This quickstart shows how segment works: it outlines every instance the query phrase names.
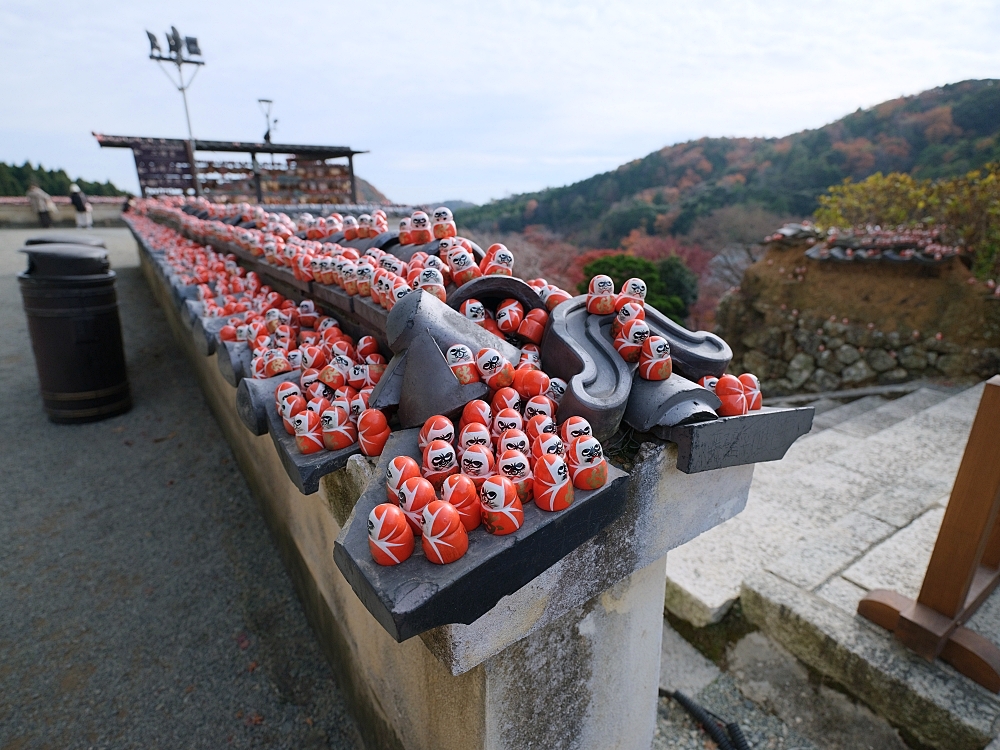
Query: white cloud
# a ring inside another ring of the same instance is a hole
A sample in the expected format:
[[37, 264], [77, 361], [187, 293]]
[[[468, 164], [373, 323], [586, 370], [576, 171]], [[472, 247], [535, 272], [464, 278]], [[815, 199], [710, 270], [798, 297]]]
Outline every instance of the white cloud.
[[455, 198], [477, 200], [576, 181], [671, 143], [703, 135], [778, 135], [819, 126], [861, 106], [962, 79], [997, 76], [1000, 58], [995, 42], [1000, 23], [995, 4], [983, 2], [832, 2], [570, 3], [407, 3], [360, 4], [305, 2], [204, 3], [181, 0], [172, 4], [35, 2], [9, 0], [0, 11], [0, 161], [39, 161], [91, 179], [107, 177], [135, 189], [134, 167], [129, 153], [98, 149], [89, 131], [169, 136], [186, 133], [180, 98], [148, 59], [144, 28], [160, 34], [172, 24], [199, 38], [208, 63], [189, 93], [196, 136], [227, 139], [258, 139], [264, 129], [256, 98], [275, 99], [280, 141], [348, 145], [372, 152], [357, 159], [357, 171], [397, 201]]

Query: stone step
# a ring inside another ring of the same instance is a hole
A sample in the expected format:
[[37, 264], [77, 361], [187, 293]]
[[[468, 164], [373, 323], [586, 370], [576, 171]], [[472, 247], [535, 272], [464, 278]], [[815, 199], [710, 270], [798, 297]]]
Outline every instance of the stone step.
[[[740, 596], [743, 614], [768, 636], [906, 732], [920, 746], [966, 750], [1000, 745], [994, 738], [1000, 730], [1000, 699], [941, 661], [926, 661], [901, 645], [891, 634], [856, 614], [859, 601], [873, 589], [888, 589], [910, 598], [917, 598], [982, 392], [980, 385], [939, 403], [860, 442], [860, 449], [838, 453], [823, 462], [853, 472], [862, 483], [877, 476], [880, 490], [858, 503], [850, 513], [792, 546], [786, 554], [745, 578]], [[1000, 647], [1000, 592], [996, 590], [967, 622], [967, 627]]]
[[[942, 401], [941, 393], [923, 389], [893, 402], [868, 402], [870, 408], [795, 443], [782, 461], [758, 465], [744, 512], [671, 552], [667, 564], [666, 607], [676, 615], [700, 627], [719, 620], [739, 595], [742, 579], [773, 564], [785, 572], [800, 568], [803, 585], [885, 536], [949, 492], [982, 389], [975, 388]], [[879, 425], [885, 428], [864, 436]]]
[[877, 395], [871, 395], [863, 397], [817, 415], [814, 419], [814, 429], [824, 430], [840, 424], [857, 416], [862, 415], [886, 402], [884, 397]]

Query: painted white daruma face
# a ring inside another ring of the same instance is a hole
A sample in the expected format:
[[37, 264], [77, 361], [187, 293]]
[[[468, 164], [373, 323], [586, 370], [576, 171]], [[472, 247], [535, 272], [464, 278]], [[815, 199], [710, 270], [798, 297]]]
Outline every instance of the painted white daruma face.
[[478, 423], [471, 423], [464, 428], [460, 434], [459, 443], [460, 449], [464, 452], [474, 445], [478, 445], [484, 447], [490, 446], [490, 436], [489, 431], [486, 426]]
[[292, 367], [294, 369], [301, 369], [302, 365], [302, 355], [301, 351], [297, 349], [292, 349], [286, 355], [286, 359]]
[[457, 270], [462, 270], [471, 266], [475, 263], [472, 254], [462, 250], [458, 250], [453, 252], [451, 261]]
[[626, 284], [627, 292], [629, 295], [644, 300], [647, 292], [647, 287], [644, 281], [640, 279], [630, 279]]
[[430, 225], [429, 218], [425, 212], [419, 211], [412, 214], [411, 220], [412, 228], [420, 230], [424, 229], [428, 229]]
[[432, 445], [427, 452], [427, 456], [428, 468], [437, 471], [443, 471], [453, 466], [456, 466], [456, 458], [454, 450], [450, 445]]
[[285, 401], [292, 396], [301, 396], [301, 392], [298, 386], [291, 382], [280, 383], [276, 390], [276, 400], [279, 404]]
[[372, 217], [367, 214], [363, 214], [358, 217], [358, 226], [368, 228], [372, 226]]
[[495, 419], [495, 431], [498, 435], [509, 430], [519, 430], [522, 425], [522, 421], [520, 415], [507, 416], [499, 415]]
[[357, 264], [356, 270], [356, 274], [358, 282], [367, 281], [370, 283], [374, 270], [371, 265], [365, 263]]
[[614, 283], [612, 279], [605, 275], [598, 275], [592, 278], [590, 286], [591, 292], [592, 294], [603, 295], [614, 294]]
[[653, 355], [655, 359], [664, 359], [670, 356], [670, 347], [668, 342], [664, 339], [660, 338], [652, 347]]
[[528, 446], [527, 437], [516, 430], [512, 430], [512, 434], [506, 434], [502, 435], [499, 444], [499, 449], [501, 453], [508, 450], [518, 451], [522, 453], [526, 453]]
[[460, 310], [468, 319], [478, 322], [485, 320], [486, 314], [484, 305], [476, 299], [471, 299], [462, 303]]
[[512, 450], [505, 453], [497, 463], [498, 472], [510, 479], [522, 479], [528, 476], [528, 462], [526, 457], [520, 451]]
[[347, 357], [343, 354], [337, 353], [331, 357], [331, 362], [346, 378], [350, 374], [355, 364]]
[[559, 403], [565, 393], [567, 386], [567, 382], [559, 378], [551, 378], [550, 381], [549, 388], [546, 394], [557, 403]]
[[490, 474], [492, 468], [488, 453], [488, 448], [477, 445], [472, 446], [464, 452], [461, 461], [460, 469], [462, 473], [472, 477], [481, 477]]
[[514, 260], [512, 253], [506, 250], [501, 250], [494, 255], [493, 262], [498, 265], [510, 268], [513, 266]]
[[542, 415], [552, 417], [551, 406], [546, 398], [532, 397], [525, 406], [525, 410], [524, 415], [526, 420], [530, 420], [534, 416]]
[[454, 427], [447, 421], [441, 420], [440, 424], [434, 424], [428, 430], [426, 436], [426, 443], [436, 440], [441, 440], [450, 443], [454, 440]]
[[312, 412], [303, 411], [293, 417], [291, 421], [296, 435], [305, 435], [308, 430], [308, 415]]
[[400, 233], [410, 231], [411, 227], [411, 219], [407, 217], [400, 220], [399, 225], [399, 229]]
[[[439, 271], [443, 271], [445, 269], [445, 265], [439, 256], [428, 256], [425, 261], [425, 267], [436, 269]], [[441, 243], [445, 242], [441, 239]]]
[[446, 207], [438, 207], [433, 213], [435, 223], [442, 223], [452, 221], [453, 217], [452, 211]]
[[641, 345], [650, 334], [650, 330], [646, 324], [642, 321], [635, 321], [631, 326], [628, 337], [629, 342], [633, 344]]
[[356, 229], [359, 227], [358, 221], [355, 217], [351, 216], [346, 216], [343, 221], [343, 225], [345, 229], [349, 228]]
[[473, 364], [475, 362], [472, 351], [468, 346], [462, 345], [456, 345], [448, 348], [447, 359], [449, 365]]
[[493, 349], [486, 349], [481, 352], [477, 360], [477, 366], [483, 373], [488, 375], [492, 374], [503, 366], [503, 356], [497, 351]]
[[623, 326], [632, 320], [644, 317], [644, 311], [638, 303], [628, 302], [622, 306], [617, 315], [618, 321]]
[[568, 436], [571, 440], [583, 436], [592, 436], [592, 430], [590, 424], [583, 418], [576, 417], [571, 419], [568, 429]]
[[443, 276], [439, 270], [435, 268], [426, 267], [419, 273], [418, 282], [420, 286], [435, 284], [436, 285], [443, 285], [444, 281]]
[[487, 479], [483, 484], [480, 493], [481, 502], [487, 507], [493, 510], [498, 510], [504, 507], [507, 501], [505, 488], [502, 482]]
[[398, 301], [407, 294], [413, 290], [408, 286], [404, 282], [393, 287], [392, 296], [395, 301]]
[[578, 464], [595, 464], [600, 462], [603, 457], [603, 449], [599, 441], [595, 438], [591, 436], [577, 441], [575, 444], [575, 458]]
[[555, 434], [544, 434], [539, 437], [538, 442], [540, 446], [539, 452], [543, 454], [559, 455], [563, 455], [564, 451], [564, 445], [562, 440]]

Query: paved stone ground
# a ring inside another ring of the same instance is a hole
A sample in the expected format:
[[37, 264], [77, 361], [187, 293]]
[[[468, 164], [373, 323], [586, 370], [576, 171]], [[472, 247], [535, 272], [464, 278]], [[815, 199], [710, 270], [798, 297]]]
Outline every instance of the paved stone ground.
[[889, 477], [880, 472], [879, 459], [871, 460], [888, 444], [907, 439], [909, 424], [927, 414], [947, 415], [941, 402], [953, 394], [939, 388], [922, 388], [893, 401], [873, 395], [827, 411], [815, 418], [813, 431], [794, 443], [783, 460], [757, 465], [747, 504], [742, 513], [671, 552], [668, 558], [666, 605], [671, 612], [700, 627], [719, 620], [739, 596], [741, 582], [760, 570], [771, 569], [799, 582], [822, 581], [873, 544], [907, 523], [933, 501], [948, 492], [964, 446], [964, 439], [946, 442], [913, 464], [917, 469]]
[[125, 344], [135, 406], [127, 415], [88, 425], [55, 426], [43, 414], [16, 278], [26, 261], [14, 251], [31, 231], [0, 230], [0, 445], [4, 454], [0, 494], [0, 748], [361, 748], [357, 732], [289, 581], [258, 509], [138, 268], [134, 245], [126, 229], [93, 230], [110, 242], [123, 320]]

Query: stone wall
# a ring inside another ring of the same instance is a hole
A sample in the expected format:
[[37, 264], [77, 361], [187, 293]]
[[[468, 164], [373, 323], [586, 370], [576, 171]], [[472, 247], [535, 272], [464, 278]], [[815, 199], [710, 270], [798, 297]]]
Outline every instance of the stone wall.
[[[987, 313], [979, 325], [980, 343], [957, 343], [949, 331], [921, 332], [895, 321], [894, 330], [881, 330], [873, 323], [863, 324], [805, 309], [799, 310], [781, 301], [780, 290], [770, 289], [752, 281], [722, 297], [717, 315], [718, 331], [733, 347], [734, 355], [731, 372], [752, 372], [760, 378], [765, 396], [777, 396], [800, 392], [823, 392], [877, 385], [892, 385], [915, 379], [985, 379], [1000, 371], [1000, 300], [985, 303]], [[805, 308], [808, 303], [802, 284], [798, 284], [796, 301]], [[841, 309], [850, 309], [851, 301], [846, 299]]]

